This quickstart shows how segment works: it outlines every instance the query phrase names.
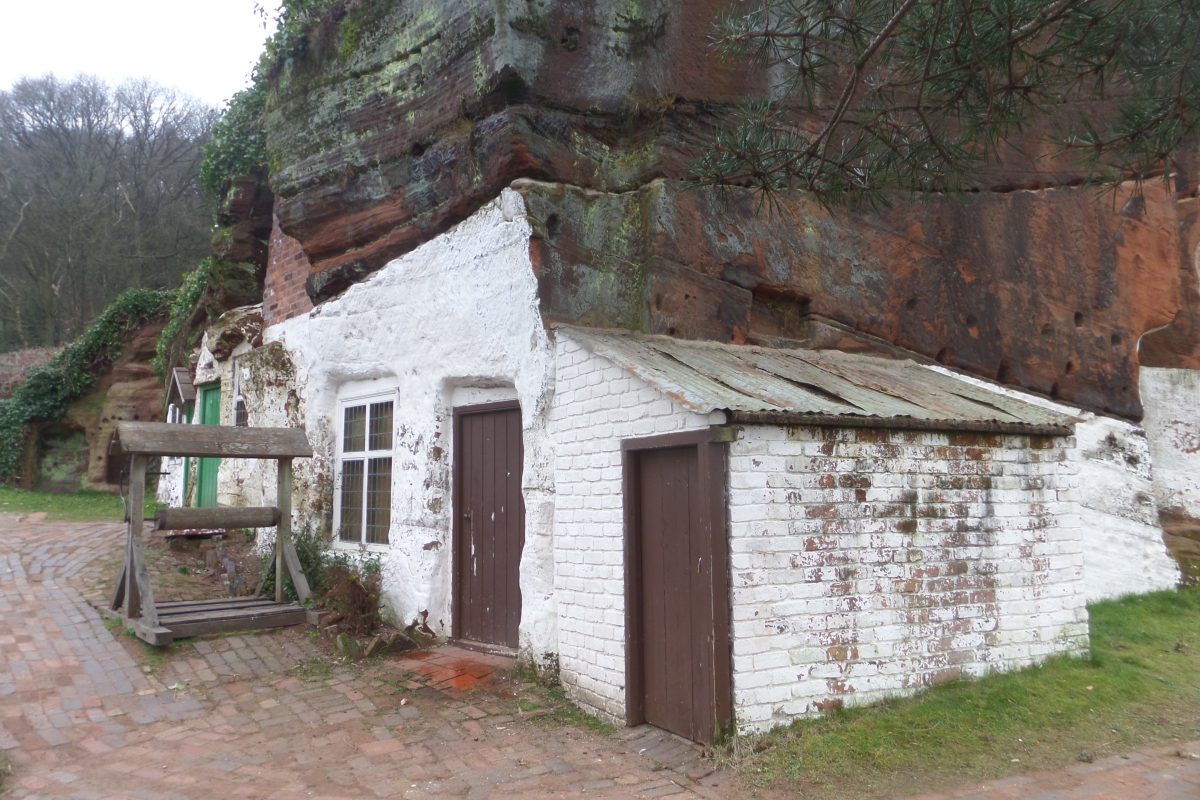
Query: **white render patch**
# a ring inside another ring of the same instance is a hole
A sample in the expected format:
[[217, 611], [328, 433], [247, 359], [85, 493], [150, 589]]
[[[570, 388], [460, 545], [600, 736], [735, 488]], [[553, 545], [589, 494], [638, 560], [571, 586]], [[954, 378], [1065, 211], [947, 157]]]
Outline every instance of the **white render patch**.
[[301, 417], [313, 445], [329, 460], [334, 450], [338, 402], [346, 387], [363, 380], [389, 386], [395, 400], [393, 472], [389, 545], [372, 547], [383, 561], [385, 600], [402, 624], [428, 612], [428, 623], [440, 637], [451, 634], [452, 409], [456, 403], [494, 395], [496, 389], [520, 402], [524, 429], [526, 537], [520, 565], [522, 601], [521, 649], [537, 660], [557, 652], [552, 543], [554, 483], [547, 417], [552, 388], [553, 352], [539, 313], [529, 242], [531, 230], [520, 195], [507, 189], [501, 196], [452, 229], [394, 261], [334, 299], [264, 331], [264, 341], [282, 344], [295, 366], [294, 385]]
[[943, 681], [1027, 666], [1059, 653], [1085, 653], [1088, 641], [1079, 519], [1067, 488], [1074, 467], [1068, 459], [1067, 439], [1026, 436], [747, 425], [730, 445], [729, 467], [734, 707], [739, 731], [764, 731], [799, 717], [913, 692]]
[[623, 479], [621, 441], [628, 439], [703, 429], [725, 421], [724, 413], [695, 413], [618, 365], [581, 347], [566, 328], [556, 330], [555, 391], [550, 414], [550, 428], [555, 448], [554, 556], [556, 564], [555, 592], [558, 598], [560, 679], [571, 699], [610, 720], [625, 720], [625, 621]]
[[1153, 459], [1154, 487], [1159, 505], [1164, 509], [1178, 509], [1192, 518], [1200, 519], [1200, 370], [1149, 368], [1142, 367], [1140, 375], [1140, 391], [1145, 414], [1143, 422], [1149, 442], [1149, 451]]

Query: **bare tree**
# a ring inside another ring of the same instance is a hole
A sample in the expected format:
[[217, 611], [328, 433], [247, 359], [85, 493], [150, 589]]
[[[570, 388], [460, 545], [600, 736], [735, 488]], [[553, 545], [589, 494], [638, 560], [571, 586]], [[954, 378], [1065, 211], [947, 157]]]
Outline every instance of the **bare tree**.
[[59, 344], [73, 337], [121, 291], [130, 286], [169, 287], [208, 252], [211, 209], [197, 182], [201, 152], [215, 118], [215, 111], [144, 80], [112, 89], [93, 77], [63, 81], [49, 77], [19, 80], [10, 91], [0, 93], [0, 349]]

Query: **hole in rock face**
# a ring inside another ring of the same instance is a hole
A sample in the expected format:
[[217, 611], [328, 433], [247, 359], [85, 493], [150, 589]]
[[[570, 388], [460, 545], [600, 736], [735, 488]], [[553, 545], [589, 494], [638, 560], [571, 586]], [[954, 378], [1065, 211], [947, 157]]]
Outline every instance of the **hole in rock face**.
[[949, 348], [943, 348], [938, 351], [935, 357], [936, 361], [941, 364], [947, 364], [949, 357]]
[[1075, 368], [1073, 361], [1067, 361], [1065, 367], [1065, 374], [1069, 375], [1073, 373]]
[[977, 319], [975, 315], [971, 314], [967, 314], [964, 319], [965, 324], [968, 326], [975, 326], [977, 323]]
[[1074, 315], [1074, 323], [1076, 327], [1081, 327], [1084, 323], [1085, 317], [1083, 312], [1076, 311]]
[[1054, 333], [1054, 327], [1049, 323], [1047, 323], [1042, 326], [1041, 331], [1041, 336], [1052, 336]]
[[916, 308], [918, 301], [916, 297], [909, 297], [905, 304], [905, 308], [911, 310]]
[[657, 310], [661, 310], [663, 303], [663, 295], [660, 293], [656, 293], [654, 297], [654, 308]]
[[418, 142], [414, 142], [410, 149], [410, 153], [412, 157], [417, 158], [421, 157], [425, 152], [427, 148], [427, 144], [419, 141]]
[[565, 26], [560, 42], [561, 46], [570, 53], [578, 49], [580, 45], [580, 36], [581, 32], [578, 28], [570, 26]]
[[548, 237], [553, 238], [558, 234], [560, 227], [560, 219], [557, 213], [551, 213], [546, 219], [546, 228]]
[[1010, 363], [1006, 360], [1002, 359], [997, 368], [995, 375], [995, 380], [1002, 383], [1006, 382], [1010, 376]]
[[1049, 397], [1056, 399], [1060, 397], [1060, 386], [1058, 382], [1052, 383], [1049, 393]]
[[1122, 345], [1123, 339], [1120, 333], [1113, 333], [1110, 337], [1110, 343], [1113, 348], [1118, 348]]

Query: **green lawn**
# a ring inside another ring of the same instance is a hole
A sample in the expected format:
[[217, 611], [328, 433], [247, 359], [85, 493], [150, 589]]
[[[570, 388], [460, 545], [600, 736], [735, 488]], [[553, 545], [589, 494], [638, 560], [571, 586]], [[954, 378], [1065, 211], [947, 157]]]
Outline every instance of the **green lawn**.
[[[26, 491], [0, 485], [0, 514], [6, 513], [21, 514], [46, 511], [47, 519], [59, 521], [111, 521], [118, 522], [123, 519], [123, 506], [120, 497], [114, 494], [94, 491], [82, 491], [66, 494]], [[148, 498], [145, 508], [148, 515], [152, 514], [157, 507], [152, 498]]]
[[721, 754], [747, 778], [760, 785], [801, 790], [806, 798], [854, 798], [905, 794], [1019, 772], [1056, 767], [1156, 743], [1200, 738], [1200, 591], [1189, 588], [1091, 605], [1091, 658], [1058, 658], [1038, 668], [939, 687], [915, 697], [839, 712], [818, 720], [801, 722], [765, 735], [735, 738]]

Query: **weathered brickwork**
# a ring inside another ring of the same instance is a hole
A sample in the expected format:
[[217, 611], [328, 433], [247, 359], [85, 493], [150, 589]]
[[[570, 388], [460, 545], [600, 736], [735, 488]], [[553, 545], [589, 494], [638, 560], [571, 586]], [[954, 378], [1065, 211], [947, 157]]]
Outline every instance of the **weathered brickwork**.
[[1057, 653], [1082, 653], [1087, 646], [1080, 532], [1070, 486], [1074, 466], [1065, 460], [1071, 439], [855, 429], [746, 426], [730, 447], [729, 470], [735, 708], [740, 729], [761, 730], [802, 715], [875, 700], [957, 678], [1025, 666]]
[[313, 306], [304, 286], [311, 266], [299, 242], [283, 233], [279, 226], [278, 220], [274, 218], [270, 239], [268, 263], [264, 279], [263, 296], [263, 311], [264, 325], [268, 326], [308, 312]]
[[622, 471], [621, 439], [700, 429], [724, 421], [724, 414], [704, 415], [691, 412], [612, 362], [586, 351], [560, 331], [556, 348], [556, 387], [550, 423], [555, 445], [555, 593], [558, 600], [560, 677], [572, 699], [609, 718], [624, 719], [625, 654]]

